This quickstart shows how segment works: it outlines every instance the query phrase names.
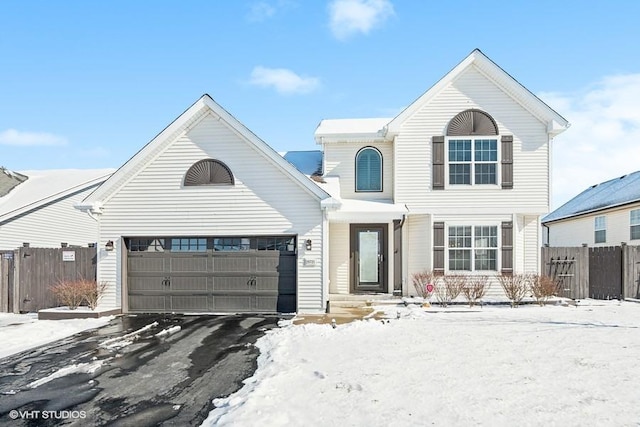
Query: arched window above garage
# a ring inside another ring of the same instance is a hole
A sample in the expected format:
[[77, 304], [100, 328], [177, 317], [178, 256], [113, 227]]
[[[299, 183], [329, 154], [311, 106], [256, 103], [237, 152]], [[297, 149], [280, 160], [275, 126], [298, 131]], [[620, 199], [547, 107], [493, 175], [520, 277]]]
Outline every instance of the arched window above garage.
[[228, 166], [219, 160], [213, 159], [204, 159], [193, 164], [186, 173], [184, 180], [184, 186], [220, 185], [234, 185], [234, 178]]

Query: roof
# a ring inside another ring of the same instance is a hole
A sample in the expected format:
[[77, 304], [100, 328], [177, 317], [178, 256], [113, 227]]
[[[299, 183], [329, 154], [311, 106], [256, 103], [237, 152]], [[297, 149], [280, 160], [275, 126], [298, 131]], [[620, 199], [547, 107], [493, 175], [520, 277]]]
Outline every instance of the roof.
[[320, 122], [314, 133], [316, 141], [319, 144], [328, 140], [340, 140], [342, 141], [350, 139], [380, 139], [384, 137], [384, 130], [386, 126], [391, 120], [391, 118], [362, 118], [358, 119], [325, 119]]
[[442, 90], [470, 67], [473, 67], [488, 78], [532, 114], [547, 125], [547, 130], [550, 135], [554, 136], [569, 128], [569, 122], [521, 84], [478, 49], [475, 49], [463, 60], [426, 92], [405, 109], [388, 124], [388, 133], [393, 134], [398, 133], [401, 125]]
[[323, 170], [323, 152], [320, 150], [311, 150], [309, 151], [292, 151], [280, 153], [282, 157], [294, 166], [299, 171], [306, 175], [321, 175]]
[[82, 191], [103, 183], [116, 169], [93, 169], [89, 170], [75, 169], [61, 169], [59, 170], [34, 170], [20, 171], [19, 174], [28, 178], [14, 188], [11, 192], [0, 198], [0, 221], [4, 221], [31, 210], [55, 201], [77, 192]]
[[602, 210], [623, 205], [634, 202], [640, 201], [640, 170], [639, 171], [626, 175], [597, 184], [590, 187], [566, 203], [543, 218], [541, 223], [548, 223]]
[[91, 194], [80, 204], [78, 208], [99, 210], [101, 205], [111, 197], [131, 179], [136, 175], [141, 166], [150, 161], [167, 146], [175, 141], [178, 136], [187, 131], [206, 114], [211, 114], [231, 129], [241, 138], [250, 143], [262, 154], [310, 194], [321, 200], [330, 196], [287, 161], [272, 148], [211, 98], [208, 94], [205, 94], [193, 104], [155, 137], [143, 147], [111, 176], [108, 180]]

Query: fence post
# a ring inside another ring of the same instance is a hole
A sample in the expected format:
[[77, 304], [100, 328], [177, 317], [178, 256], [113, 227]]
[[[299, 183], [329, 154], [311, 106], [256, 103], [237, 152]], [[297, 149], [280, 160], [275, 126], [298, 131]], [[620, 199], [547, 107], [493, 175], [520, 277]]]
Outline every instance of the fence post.
[[625, 300], [623, 299], [627, 297], [626, 293], [626, 289], [628, 277], [628, 269], [627, 262], [628, 264], [629, 255], [628, 251], [629, 249], [626, 242], [621, 242], [621, 279], [622, 279], [620, 300]]

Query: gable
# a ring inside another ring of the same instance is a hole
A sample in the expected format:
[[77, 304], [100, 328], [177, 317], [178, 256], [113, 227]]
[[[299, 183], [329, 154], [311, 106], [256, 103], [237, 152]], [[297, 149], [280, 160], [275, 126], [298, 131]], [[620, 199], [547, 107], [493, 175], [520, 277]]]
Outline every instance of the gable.
[[[406, 121], [410, 119], [434, 98], [464, 76], [471, 74], [482, 75], [486, 81], [491, 83], [493, 93], [502, 93], [512, 99], [514, 103], [518, 104], [531, 115], [545, 125], [548, 133], [552, 136], [559, 134], [568, 127], [568, 122], [561, 116], [528, 90], [496, 64], [483, 54], [480, 50], [476, 49], [467, 57], [426, 92], [404, 110], [390, 122], [387, 128], [388, 134], [392, 136], [397, 134]], [[488, 111], [493, 115], [492, 109], [484, 107], [484, 110]]]
[[[84, 200], [80, 208], [97, 210], [119, 191], [141, 171], [153, 162], [173, 144], [193, 130], [199, 122], [206, 118], [212, 119], [219, 123], [219, 128], [235, 136], [234, 145], [243, 140], [242, 149], [250, 149], [261, 155], [272, 168], [279, 169], [281, 173], [312, 197], [319, 200], [329, 198], [328, 194], [321, 189], [254, 134], [207, 95], [204, 95], [157, 136], [140, 150], [109, 179], [92, 194]], [[212, 138], [216, 138], [215, 133]]]

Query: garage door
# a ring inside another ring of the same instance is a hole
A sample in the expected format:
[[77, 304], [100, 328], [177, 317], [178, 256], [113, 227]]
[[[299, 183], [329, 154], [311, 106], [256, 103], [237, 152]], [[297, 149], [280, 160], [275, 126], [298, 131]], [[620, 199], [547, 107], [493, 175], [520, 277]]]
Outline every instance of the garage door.
[[130, 312], [262, 312], [266, 313], [296, 312], [296, 271], [297, 261], [295, 236], [260, 236], [256, 237], [182, 237], [160, 238], [125, 238], [128, 250], [128, 300]]

